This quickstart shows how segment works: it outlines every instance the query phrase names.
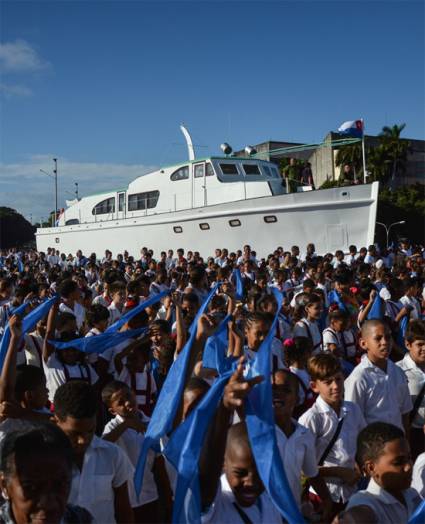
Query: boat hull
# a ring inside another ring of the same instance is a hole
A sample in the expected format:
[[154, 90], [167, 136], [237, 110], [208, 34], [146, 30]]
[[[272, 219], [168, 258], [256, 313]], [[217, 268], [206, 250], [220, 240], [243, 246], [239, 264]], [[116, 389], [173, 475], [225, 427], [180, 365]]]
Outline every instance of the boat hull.
[[179, 248], [198, 251], [205, 257], [213, 254], [215, 248], [225, 247], [231, 251], [241, 249], [244, 244], [250, 244], [259, 257], [265, 257], [280, 245], [286, 250], [297, 244], [302, 250], [308, 242], [313, 242], [318, 253], [333, 252], [337, 249], [346, 249], [352, 244], [360, 247], [373, 244], [379, 186], [376, 182], [371, 184], [249, 199], [180, 211], [67, 226], [38, 229], [36, 234], [38, 251], [46, 251], [49, 246], [57, 249], [62, 253], [74, 253], [80, 248], [86, 255], [94, 252], [100, 257], [107, 248], [115, 255], [126, 250], [133, 256], [137, 257], [143, 245], [153, 250], [156, 257], [162, 251]]

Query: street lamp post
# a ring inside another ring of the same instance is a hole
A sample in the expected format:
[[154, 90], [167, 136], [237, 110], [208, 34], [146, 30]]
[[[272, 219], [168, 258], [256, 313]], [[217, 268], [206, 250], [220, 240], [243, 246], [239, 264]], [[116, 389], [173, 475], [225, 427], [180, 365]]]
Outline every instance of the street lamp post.
[[57, 174], [57, 158], [53, 158], [54, 164], [53, 175], [49, 173], [42, 169], [40, 169], [40, 171], [51, 178], [53, 178], [55, 182], [55, 209], [52, 218], [52, 227], [54, 227], [55, 226], [56, 218], [58, 207], [58, 195]]
[[380, 222], [376, 222], [376, 224], [380, 225], [385, 228], [386, 234], [386, 247], [388, 250], [389, 244], [389, 233], [392, 227], [397, 225], [401, 225], [405, 224], [405, 223], [404, 219], [403, 221], [400, 221], [393, 223], [388, 226], [385, 224]]

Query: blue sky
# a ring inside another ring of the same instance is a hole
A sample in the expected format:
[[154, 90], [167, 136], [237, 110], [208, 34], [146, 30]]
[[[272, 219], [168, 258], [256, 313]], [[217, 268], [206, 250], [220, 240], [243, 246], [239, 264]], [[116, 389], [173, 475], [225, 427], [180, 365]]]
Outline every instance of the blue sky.
[[182, 122], [186, 123], [202, 156], [217, 153], [220, 143], [226, 139], [236, 148], [270, 139], [306, 142], [319, 141], [346, 120], [364, 117], [368, 134], [378, 133], [383, 125], [405, 122], [405, 137], [425, 139], [424, 98], [424, 3], [411, 1], [267, 2], [244, 1], [152, 2], [95, 2], [39, 1], [24, 2], [1, 2], [0, 90], [1, 96], [0, 205], [9, 205], [34, 220], [49, 213], [53, 196], [53, 183], [38, 170], [52, 171], [52, 157], [59, 158], [60, 194], [61, 206], [78, 181], [82, 195], [120, 186], [154, 167], [186, 159], [186, 150], [178, 126]]

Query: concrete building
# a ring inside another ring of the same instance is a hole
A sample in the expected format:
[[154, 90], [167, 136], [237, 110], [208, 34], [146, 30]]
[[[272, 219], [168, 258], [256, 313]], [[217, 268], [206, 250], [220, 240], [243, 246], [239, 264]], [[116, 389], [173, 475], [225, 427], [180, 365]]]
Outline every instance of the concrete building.
[[[280, 141], [268, 141], [255, 145], [258, 156], [267, 160], [273, 161], [279, 164], [279, 161], [284, 158], [295, 158], [310, 162], [314, 177], [316, 188], [320, 187], [326, 180], [337, 180], [340, 175], [340, 167], [336, 166], [336, 157], [338, 149], [332, 142], [342, 138], [338, 133], [330, 132], [326, 136], [321, 144], [317, 145]], [[407, 169], [404, 176], [397, 175], [396, 185], [408, 185], [416, 183], [425, 183], [425, 140], [405, 139], [410, 142], [411, 150], [408, 156]], [[377, 146], [379, 143], [379, 136], [365, 135], [366, 148], [369, 146]], [[243, 150], [235, 152], [235, 156], [243, 156], [247, 154]]]

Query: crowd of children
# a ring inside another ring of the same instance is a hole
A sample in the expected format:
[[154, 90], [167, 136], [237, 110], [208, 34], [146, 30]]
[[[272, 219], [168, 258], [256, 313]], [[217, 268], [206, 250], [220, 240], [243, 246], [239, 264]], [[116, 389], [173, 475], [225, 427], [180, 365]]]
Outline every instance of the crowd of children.
[[[425, 249], [403, 240], [397, 248], [381, 251], [375, 246], [319, 255], [311, 243], [302, 255], [296, 245], [286, 252], [281, 246], [263, 260], [247, 245], [238, 253], [216, 248], [214, 256], [203, 258], [198, 252], [170, 251], [157, 254], [144, 247], [138, 257], [106, 251], [103, 258], [78, 252], [74, 258], [49, 248], [47, 253], [11, 250], [0, 254], [0, 523], [48, 522], [149, 523], [171, 522], [181, 471], [168, 459], [167, 445], [217, 385], [226, 369], [229, 376], [202, 441], [198, 464], [200, 501], [199, 518], [204, 523], [274, 523], [285, 522], [268, 489], [252, 446], [247, 409], [249, 396], [265, 381], [271, 381], [272, 400], [266, 408], [274, 420], [274, 439], [290, 492], [282, 495], [285, 504], [294, 504], [304, 522], [365, 523], [406, 523], [425, 498]], [[170, 396], [172, 368], [189, 354], [181, 381], [183, 385], [170, 429], [147, 454], [141, 491], [135, 488], [134, 476], [146, 435], [162, 392]], [[269, 347], [271, 376], [254, 376], [258, 358], [273, 326]], [[51, 307], [32, 324], [29, 319], [51, 298]], [[225, 347], [220, 355], [219, 335]]]

